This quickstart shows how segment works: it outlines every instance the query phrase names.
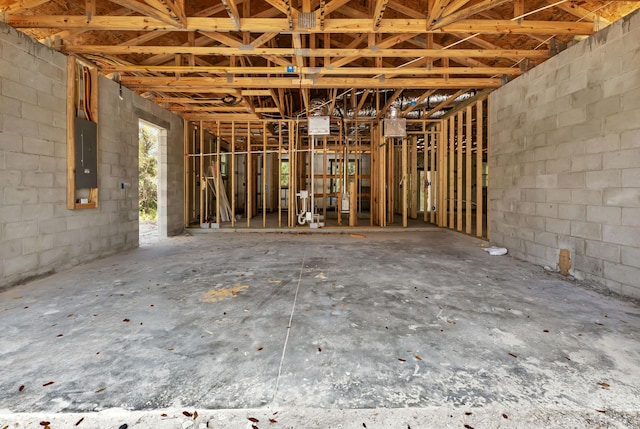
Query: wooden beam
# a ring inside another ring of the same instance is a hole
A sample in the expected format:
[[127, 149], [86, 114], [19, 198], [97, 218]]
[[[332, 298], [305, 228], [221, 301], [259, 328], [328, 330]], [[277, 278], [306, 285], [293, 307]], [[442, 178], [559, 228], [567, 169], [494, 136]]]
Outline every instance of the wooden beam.
[[374, 10], [373, 15], [373, 30], [376, 31], [379, 27], [383, 17], [388, 1], [389, 0], [375, 0]]
[[554, 4], [558, 8], [580, 19], [588, 22], [592, 22], [599, 25], [600, 29], [607, 26], [612, 23], [610, 21], [583, 7], [579, 3], [569, 2], [559, 3], [556, 1], [551, 1], [547, 0], [547, 4]]
[[406, 117], [407, 114], [416, 108], [426, 99], [437, 91], [436, 89], [432, 89], [425, 92], [418, 97], [414, 106], [409, 106], [402, 111], [402, 117]]
[[[180, 23], [167, 14], [145, 3], [143, 3], [133, 0], [111, 0], [112, 2], [142, 14], [146, 16], [142, 17], [126, 17], [129, 19], [141, 18], [145, 20], [153, 19], [157, 19], [159, 23], [167, 24], [175, 29], [181, 25]], [[92, 25], [96, 24], [95, 20], [114, 19], [117, 17], [94, 17], [91, 22]], [[96, 28], [85, 28], [87, 30], [91, 30]], [[57, 27], [60, 28], [73, 28], [71, 27]], [[85, 27], [90, 23], [85, 23]], [[184, 28], [185, 24], [182, 24], [182, 28]]]
[[[158, 11], [152, 10], [148, 16], [133, 16], [127, 17], [113, 16], [95, 16], [89, 24], [84, 16], [50, 15], [10, 15], [5, 22], [15, 28], [50, 28], [71, 29], [123, 31], [190, 31], [235, 32], [236, 28], [228, 18], [211, 18], [187, 17], [187, 26], [181, 27], [167, 15], [155, 17]], [[595, 32], [592, 23], [586, 22], [542, 21], [524, 21], [520, 23], [509, 20], [468, 19], [442, 26], [436, 29], [427, 29], [427, 19], [383, 19], [378, 30], [380, 33], [401, 34], [411, 33], [420, 34], [431, 32], [437, 33], [458, 32], [472, 32], [492, 34], [564, 34], [589, 35]], [[299, 28], [296, 23], [291, 29], [286, 18], [242, 18], [240, 31], [255, 32], [253, 33], [298, 31], [306, 33], [318, 33], [323, 32], [361, 34], [371, 28], [371, 19], [326, 19], [324, 31], [317, 28]], [[121, 5], [132, 4], [130, 0], [111, 0]], [[503, 2], [508, 0], [491, 0]]]
[[[432, 24], [431, 29], [439, 29], [447, 26], [489, 9], [496, 7], [514, 0], [484, 0], [458, 11], [442, 17]], [[473, 32], [479, 32], [475, 30], [470, 30]]]
[[237, 31], [241, 30], [240, 29], [240, 17], [237, 5], [235, 0], [221, 0], [229, 17], [233, 23]]
[[458, 91], [450, 97], [443, 101], [433, 108], [425, 115], [425, 119], [428, 118], [438, 111], [450, 104], [458, 97], [467, 91], [469, 89], [461, 89]]
[[9, 2], [7, 1], [3, 1], [0, 7], [0, 11], [4, 14], [16, 14], [21, 13], [28, 9], [36, 7], [45, 3], [50, 0], [22, 0], [20, 1]]
[[[423, 57], [446, 58], [491, 58], [514, 57], [536, 59], [545, 59], [549, 58], [549, 53], [543, 50], [477, 49], [409, 49], [405, 48], [393, 49], [364, 48], [356, 49], [325, 48], [309, 49], [279, 48], [258, 48], [248, 51], [233, 47], [207, 46], [198, 46], [192, 47], [187, 44], [181, 46], [136, 46], [102, 45], [82, 45], [64, 46], [63, 51], [67, 53], [88, 54], [99, 52], [105, 55], [123, 55], [135, 53], [157, 55], [192, 54], [201, 56], [208, 55], [229, 56], [262, 55], [289, 57], [297, 56], [308, 57], [314, 56], [319, 57], [326, 56], [352, 58], [362, 57], [377, 58], [385, 57], [394, 58], [414, 58]], [[340, 64], [344, 61], [332, 63], [332, 67], [337, 67], [336, 63]]]
[[[442, 75], [503, 75], [516, 76], [523, 73], [519, 68], [507, 67], [442, 67], [424, 68], [362, 67], [352, 67], [324, 68], [302, 67], [297, 70], [301, 73], [307, 75], [369, 76], [384, 76], [388, 78], [395, 76], [419, 76]], [[193, 66], [160, 66], [128, 65], [105, 65], [99, 69], [104, 73], [122, 72], [131, 73], [170, 74], [179, 73], [183, 74], [190, 73], [203, 73], [241, 75], [249, 76], [254, 75], [290, 75], [285, 68], [280, 66], [270, 67]]]
[[383, 107], [376, 115], [376, 119], [380, 119], [384, 117], [384, 115], [386, 112], [400, 95], [401, 95], [404, 89], [405, 88], [398, 88], [400, 89], [396, 89], [392, 95], [387, 101]]
[[87, 22], [90, 22], [93, 17], [96, 13], [96, 1], [94, 0], [85, 0], [85, 11]]

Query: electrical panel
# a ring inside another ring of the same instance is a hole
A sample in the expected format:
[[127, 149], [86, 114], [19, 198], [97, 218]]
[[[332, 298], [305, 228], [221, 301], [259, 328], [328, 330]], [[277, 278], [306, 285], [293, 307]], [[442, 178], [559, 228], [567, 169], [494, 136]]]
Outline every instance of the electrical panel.
[[80, 118], [75, 118], [75, 182], [76, 188], [97, 188], [97, 123]]
[[319, 135], [330, 135], [330, 120], [328, 116], [313, 116], [308, 118], [308, 135], [312, 136]]

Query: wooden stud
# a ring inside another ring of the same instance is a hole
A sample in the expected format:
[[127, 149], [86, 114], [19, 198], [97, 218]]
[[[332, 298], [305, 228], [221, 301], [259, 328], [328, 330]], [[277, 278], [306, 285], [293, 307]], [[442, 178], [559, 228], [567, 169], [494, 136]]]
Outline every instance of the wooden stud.
[[449, 136], [449, 207], [449, 218], [448, 227], [453, 229], [455, 226], [455, 186], [456, 182], [455, 171], [455, 116], [451, 116], [449, 119], [450, 123]]
[[281, 228], [282, 226], [282, 145], [283, 141], [282, 128], [282, 122], [279, 122], [278, 129], [278, 170], [277, 179], [278, 183], [277, 190], [277, 198], [278, 220], [278, 227]]
[[[490, 189], [490, 174], [487, 178], [487, 196], [486, 219], [486, 239], [490, 240], [490, 203], [489, 195]], [[487, 137], [486, 146], [487, 162], [490, 166], [490, 143], [489, 139], [491, 135], [491, 122], [487, 120], [486, 124], [487, 132], [488, 139]], [[486, 108], [487, 114], [490, 114], [490, 100], [487, 96], [486, 101]]]
[[[415, 136], [411, 139], [410, 172], [410, 185], [411, 194], [410, 217], [413, 219], [417, 219], [418, 214], [419, 198], [418, 184], [419, 178], [417, 160], [417, 136]], [[424, 128], [424, 122], [423, 125]]]
[[216, 146], [216, 170], [214, 173], [216, 188], [216, 222], [220, 227], [222, 223], [220, 215], [221, 207], [220, 208], [221, 202], [222, 173], [221, 170], [221, 148], [220, 125], [220, 121], [217, 121]]
[[471, 105], [466, 108], [466, 116], [465, 139], [466, 143], [465, 154], [465, 208], [465, 231], [468, 235], [472, 233], [472, 198], [471, 194], [472, 188], [472, 142], [473, 138], [472, 127], [472, 107]]
[[327, 219], [327, 166], [328, 162], [327, 157], [328, 156], [327, 151], [327, 138], [326, 135], [323, 139], [323, 218], [326, 225]]
[[189, 128], [189, 122], [183, 120], [183, 140], [184, 158], [183, 162], [184, 166], [184, 198], [183, 224], [184, 228], [189, 227], [189, 192], [190, 171], [189, 170], [190, 157], [188, 156], [190, 151], [189, 148], [190, 137]]
[[484, 191], [483, 186], [483, 100], [479, 100], [476, 104], [476, 236], [481, 237], [483, 236], [483, 221], [484, 217], [483, 196]]
[[441, 133], [440, 129], [442, 124], [438, 123], [432, 133], [431, 143], [430, 172], [431, 170], [430, 179], [430, 193], [431, 197], [429, 209], [430, 211], [430, 223], [436, 223], [435, 214], [433, 208], [439, 204], [436, 191], [439, 186], [439, 179], [436, 173], [436, 159], [436, 151], [435, 147], [436, 141], [442, 141]]
[[463, 203], [464, 199], [463, 190], [463, 136], [463, 113], [461, 110], [457, 115], [457, 146], [456, 144], [457, 157], [456, 180], [457, 178], [456, 191], [457, 206], [456, 213], [456, 230], [461, 231], [463, 230]]
[[235, 151], [235, 147], [236, 143], [235, 138], [235, 123], [233, 120], [231, 123], [231, 188], [231, 209], [232, 215], [231, 224], [232, 228], [235, 228], [236, 200], [236, 174], [235, 157], [236, 159]]
[[246, 175], [245, 179], [246, 183], [246, 202], [247, 224], [247, 228], [250, 228], [251, 224], [252, 210], [252, 194], [253, 190], [252, 183], [252, 171], [251, 142], [251, 122], [247, 121], [247, 150], [245, 171]]
[[[206, 173], [204, 170], [204, 132], [203, 121], [199, 121], [199, 126], [198, 130], [199, 134], [199, 176], [200, 180], [199, 207], [199, 222], [202, 223], [205, 221], [204, 205], [204, 201], [205, 193], [207, 192]], [[208, 218], [208, 213], [206, 215]]]
[[401, 167], [402, 173], [401, 179], [402, 185], [401, 189], [402, 195], [402, 224], [405, 229], [408, 225], [408, 193], [409, 183], [407, 171], [408, 169], [408, 158], [407, 137], [402, 138], [402, 158]]
[[262, 132], [263, 136], [262, 174], [261, 176], [262, 180], [262, 207], [263, 211], [262, 215], [263, 219], [263, 228], [266, 228], [267, 194], [267, 135], [266, 120], [263, 124]]

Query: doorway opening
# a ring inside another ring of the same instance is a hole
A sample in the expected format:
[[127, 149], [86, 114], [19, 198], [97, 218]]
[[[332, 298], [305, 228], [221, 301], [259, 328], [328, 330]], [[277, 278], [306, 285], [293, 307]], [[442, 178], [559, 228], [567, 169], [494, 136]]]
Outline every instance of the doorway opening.
[[140, 247], [158, 240], [160, 236], [159, 231], [160, 194], [159, 189], [159, 141], [162, 134], [162, 129], [146, 121], [139, 120], [139, 143], [138, 162], [139, 166], [138, 189], [139, 241]]

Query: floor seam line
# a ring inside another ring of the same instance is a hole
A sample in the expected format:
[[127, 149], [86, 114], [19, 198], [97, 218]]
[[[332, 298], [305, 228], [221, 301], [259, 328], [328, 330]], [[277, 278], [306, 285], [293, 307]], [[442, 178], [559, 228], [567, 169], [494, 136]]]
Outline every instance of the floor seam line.
[[302, 277], [304, 271], [304, 267], [306, 256], [306, 250], [303, 254], [302, 262], [293, 302], [289, 320], [287, 327], [287, 331], [283, 348], [281, 359], [279, 365], [275, 388], [273, 396], [272, 401], [274, 401], [278, 392], [279, 382], [286, 353], [287, 346], [296, 305]]

